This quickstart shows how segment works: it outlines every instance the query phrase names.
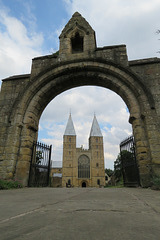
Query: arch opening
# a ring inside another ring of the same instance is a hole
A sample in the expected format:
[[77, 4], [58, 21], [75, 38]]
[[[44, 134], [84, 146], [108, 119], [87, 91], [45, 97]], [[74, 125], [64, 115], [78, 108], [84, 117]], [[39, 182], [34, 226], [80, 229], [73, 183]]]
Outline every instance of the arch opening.
[[[70, 110], [76, 127], [77, 141], [77, 146], [83, 145], [84, 149], [88, 149], [88, 138], [92, 120], [94, 113], [96, 114], [100, 123], [103, 133], [104, 143], [105, 157], [106, 161], [105, 164], [106, 168], [110, 168], [113, 169], [114, 165], [114, 161], [117, 156], [119, 152], [119, 144], [121, 140], [132, 134], [132, 125], [128, 122], [129, 116], [129, 112], [127, 107], [122, 99], [116, 94], [112, 91], [105, 88], [92, 86], [85, 86], [68, 90], [58, 96], [51, 101], [44, 111], [40, 119], [40, 125], [38, 135], [38, 141], [45, 141], [45, 143], [51, 144], [56, 147], [54, 147], [53, 159], [61, 159], [62, 153], [62, 137], [64, 133], [65, 125]], [[96, 163], [96, 169], [100, 165]]]

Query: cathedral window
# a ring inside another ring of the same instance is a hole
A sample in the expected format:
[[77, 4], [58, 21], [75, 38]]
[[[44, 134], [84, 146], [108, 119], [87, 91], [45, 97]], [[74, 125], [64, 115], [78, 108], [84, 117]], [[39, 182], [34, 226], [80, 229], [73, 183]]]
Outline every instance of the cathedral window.
[[83, 52], [83, 37], [80, 36], [78, 32], [77, 32], [73, 38], [71, 38], [72, 53], [78, 53]]
[[99, 163], [96, 163], [96, 167], [99, 167]]
[[90, 159], [85, 155], [81, 155], [78, 160], [78, 178], [90, 178]]
[[71, 138], [69, 138], [69, 142], [71, 142]]

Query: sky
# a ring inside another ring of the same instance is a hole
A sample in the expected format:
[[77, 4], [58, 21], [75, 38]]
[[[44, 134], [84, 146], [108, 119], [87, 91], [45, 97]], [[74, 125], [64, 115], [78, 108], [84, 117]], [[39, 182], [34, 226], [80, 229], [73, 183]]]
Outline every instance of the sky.
[[[126, 44], [128, 57], [129, 60], [157, 57], [159, 57], [160, 44], [159, 37], [156, 32], [160, 27], [160, 0], [67, 0], [0, 0], [0, 80], [16, 74], [30, 73], [32, 64], [32, 59], [36, 57], [51, 54], [55, 52], [59, 49], [59, 36], [66, 23], [68, 22], [74, 12], [77, 11], [85, 18], [96, 32], [97, 47]], [[70, 112], [71, 112], [77, 136], [77, 147], [83, 145], [84, 148], [88, 149], [88, 139], [94, 114], [95, 113], [103, 135], [104, 145], [105, 167], [113, 169], [114, 163], [119, 152], [119, 144], [123, 139], [132, 134], [132, 128], [128, 121], [129, 117], [129, 113], [125, 104], [121, 98], [113, 92], [105, 88], [90, 86], [85, 86], [66, 91], [54, 98], [46, 108], [41, 117], [39, 127], [38, 139], [44, 143], [51, 145], [53, 149], [52, 160], [61, 162], [62, 158], [63, 136]]]

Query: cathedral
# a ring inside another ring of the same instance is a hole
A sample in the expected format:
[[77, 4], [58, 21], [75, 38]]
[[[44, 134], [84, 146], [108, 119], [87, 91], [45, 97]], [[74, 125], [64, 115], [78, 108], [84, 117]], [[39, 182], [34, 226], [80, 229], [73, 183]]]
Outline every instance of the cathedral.
[[71, 114], [70, 114], [63, 138], [63, 156], [62, 179], [62, 187], [100, 187], [105, 185], [105, 176], [104, 161], [103, 138], [99, 125], [95, 115], [93, 120], [89, 138], [89, 149], [83, 149], [83, 147], [77, 148], [76, 145], [76, 134], [74, 126], [72, 119]]

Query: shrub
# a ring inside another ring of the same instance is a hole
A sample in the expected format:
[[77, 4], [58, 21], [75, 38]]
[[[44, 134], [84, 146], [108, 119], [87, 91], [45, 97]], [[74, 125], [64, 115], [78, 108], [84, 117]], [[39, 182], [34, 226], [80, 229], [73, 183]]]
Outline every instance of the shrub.
[[0, 179], [0, 190], [9, 189], [13, 189], [22, 188], [23, 187], [22, 184], [17, 181], [11, 180], [4, 180]]
[[154, 176], [152, 179], [152, 188], [158, 190], [160, 190], [160, 177], [158, 176]]

